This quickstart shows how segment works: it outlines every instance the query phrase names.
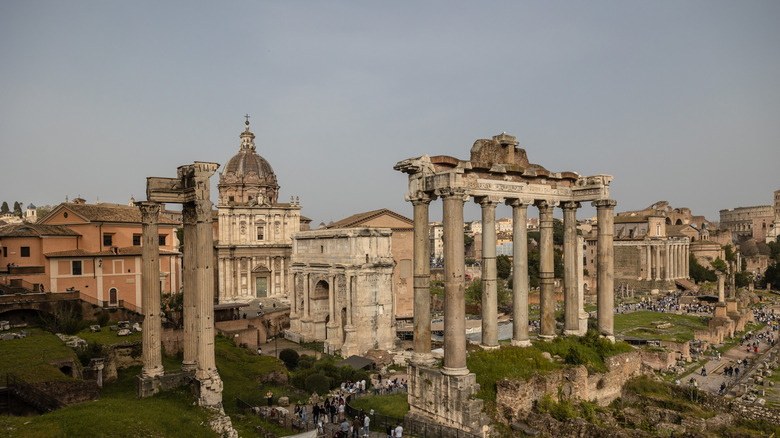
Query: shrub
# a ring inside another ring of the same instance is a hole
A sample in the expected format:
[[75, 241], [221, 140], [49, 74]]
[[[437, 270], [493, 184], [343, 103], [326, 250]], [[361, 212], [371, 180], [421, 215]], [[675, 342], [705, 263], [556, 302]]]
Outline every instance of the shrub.
[[102, 311], [101, 311], [97, 318], [97, 322], [101, 327], [105, 327], [110, 319], [110, 314], [108, 311], [104, 310]]
[[279, 354], [279, 358], [284, 362], [287, 369], [290, 370], [294, 370], [297, 366], [299, 358], [298, 354], [295, 350], [287, 348], [289, 349], [283, 349]]
[[102, 357], [102, 349], [100, 345], [95, 342], [90, 342], [87, 346], [79, 347], [75, 349], [76, 354], [83, 367], [89, 364], [92, 358]]
[[330, 388], [330, 379], [326, 376], [316, 373], [308, 376], [305, 380], [305, 387], [306, 391], [311, 392], [315, 392], [320, 395], [327, 394]]
[[307, 355], [301, 355], [298, 360], [297, 368], [300, 369], [307, 369], [312, 368], [316, 360], [313, 356]]

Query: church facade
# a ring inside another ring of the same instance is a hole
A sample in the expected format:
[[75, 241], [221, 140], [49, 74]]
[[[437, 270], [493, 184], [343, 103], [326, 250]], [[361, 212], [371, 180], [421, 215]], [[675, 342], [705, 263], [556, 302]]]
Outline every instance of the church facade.
[[290, 267], [293, 233], [308, 229], [310, 220], [300, 215], [300, 203], [291, 198], [290, 203], [278, 203], [279, 186], [271, 165], [256, 152], [255, 139], [247, 120], [245, 130], [241, 134], [240, 151], [228, 161], [220, 174], [218, 187], [219, 197], [217, 208], [218, 213], [218, 230], [215, 244], [218, 274], [218, 303], [247, 302], [257, 298], [271, 297], [285, 302], [289, 300], [292, 283]]

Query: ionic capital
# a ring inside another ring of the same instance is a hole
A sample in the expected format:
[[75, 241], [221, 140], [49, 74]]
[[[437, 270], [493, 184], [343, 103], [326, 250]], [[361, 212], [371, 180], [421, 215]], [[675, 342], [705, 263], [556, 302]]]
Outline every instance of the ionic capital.
[[464, 202], [468, 201], [469, 197], [465, 188], [459, 187], [447, 187], [445, 188], [439, 189], [437, 194], [444, 200], [445, 199], [458, 198]]
[[567, 201], [569, 202], [564, 202], [560, 204], [560, 208], [563, 210], [577, 210], [575, 209], [581, 208], [581, 204], [578, 202]]
[[530, 205], [533, 205], [534, 201], [533, 200], [523, 199], [510, 198], [505, 201], [505, 204], [512, 207], [526, 207]]
[[480, 204], [483, 208], [490, 207], [494, 207], [499, 203], [503, 202], [503, 198], [499, 196], [490, 195], [486, 196], [474, 197], [474, 202]]
[[430, 193], [426, 192], [418, 192], [413, 195], [407, 195], [407, 201], [412, 202], [413, 206], [422, 205], [427, 205], [432, 201], [436, 199], [436, 196]]
[[141, 214], [141, 220], [143, 224], [156, 224], [158, 223], [160, 208], [160, 204], [155, 202], [147, 202], [136, 202], [135, 205], [140, 208]]
[[592, 202], [592, 206], [598, 208], [598, 209], [607, 208], [613, 208], [616, 206], [617, 202], [616, 200], [605, 199], [603, 200], [597, 200]]

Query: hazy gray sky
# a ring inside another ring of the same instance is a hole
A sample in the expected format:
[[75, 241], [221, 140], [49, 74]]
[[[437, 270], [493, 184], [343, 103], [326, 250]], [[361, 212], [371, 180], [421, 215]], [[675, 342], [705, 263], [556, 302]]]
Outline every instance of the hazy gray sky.
[[[371, 2], [279, 1], [275, 2], [37, 1], [1, 1], [0, 6], [0, 200], [52, 205], [80, 195], [89, 201], [126, 203], [131, 195], [144, 200], [146, 176], [175, 176], [176, 167], [198, 160], [224, 163], [238, 151], [245, 113], [249, 113], [259, 153], [272, 164], [280, 185], [280, 202], [299, 195], [304, 214], [318, 223], [385, 206], [410, 217], [412, 207], [404, 201], [407, 176], [391, 169], [396, 162], [413, 156], [446, 154], [467, 160], [472, 142], [504, 131], [517, 137], [531, 161], [556, 171], [614, 175], [611, 192], [621, 212], [664, 200], [718, 221], [718, 209], [772, 203], [772, 192], [780, 187], [780, 1], [609, 1]], [[466, 211], [467, 218], [477, 218], [480, 210], [473, 203]], [[432, 205], [432, 218], [440, 216], [441, 202]], [[593, 215], [588, 207], [578, 217]]]

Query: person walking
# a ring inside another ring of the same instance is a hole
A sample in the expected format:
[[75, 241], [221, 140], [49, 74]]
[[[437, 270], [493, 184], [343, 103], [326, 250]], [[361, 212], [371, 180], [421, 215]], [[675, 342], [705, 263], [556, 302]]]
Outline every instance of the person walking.
[[402, 423], [398, 423], [394, 431], [395, 437], [393, 438], [402, 438], [403, 428], [401, 424]]
[[370, 417], [367, 415], [364, 416], [363, 425], [363, 436], [368, 438], [370, 434], [369, 429]]
[[357, 438], [360, 436], [360, 432], [362, 428], [362, 424], [358, 416], [355, 416], [352, 423], [352, 436], [353, 438]]

